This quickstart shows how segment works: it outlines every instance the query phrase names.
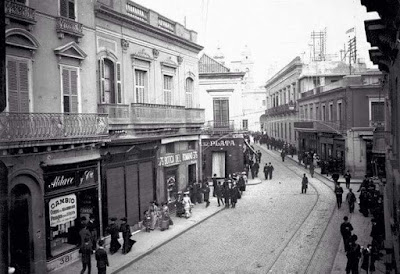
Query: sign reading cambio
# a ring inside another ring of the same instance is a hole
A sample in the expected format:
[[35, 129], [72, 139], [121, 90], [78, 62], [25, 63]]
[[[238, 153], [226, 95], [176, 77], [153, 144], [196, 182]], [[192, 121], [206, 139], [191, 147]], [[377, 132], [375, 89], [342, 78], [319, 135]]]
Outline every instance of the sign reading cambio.
[[51, 199], [49, 202], [49, 214], [50, 226], [52, 227], [72, 221], [77, 218], [77, 202], [75, 193]]

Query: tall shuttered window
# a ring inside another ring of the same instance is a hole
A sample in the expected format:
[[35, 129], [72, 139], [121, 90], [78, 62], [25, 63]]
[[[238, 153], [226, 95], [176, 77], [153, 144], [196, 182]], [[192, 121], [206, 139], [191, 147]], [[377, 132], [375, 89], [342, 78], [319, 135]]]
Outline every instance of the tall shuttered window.
[[214, 127], [220, 128], [229, 127], [229, 100], [224, 98], [215, 98], [213, 101], [213, 109], [214, 123]]
[[111, 59], [103, 58], [98, 61], [99, 65], [99, 79], [100, 99], [101, 103], [112, 104], [118, 103], [122, 103], [122, 86], [121, 63], [114, 63]]
[[193, 106], [193, 90], [194, 88], [193, 79], [189, 77], [190, 78], [186, 78], [186, 83], [185, 87], [186, 95], [186, 108], [192, 108]]
[[135, 72], [135, 102], [138, 103], [145, 103], [146, 84], [147, 82], [147, 75], [146, 71], [136, 69]]
[[385, 120], [384, 117], [384, 103], [382, 100], [381, 102], [377, 101], [378, 102], [371, 102], [371, 121], [376, 122], [382, 122]]
[[164, 75], [163, 77], [164, 81], [163, 83], [164, 99], [164, 104], [167, 105], [172, 105], [172, 101], [173, 85], [173, 77], [168, 75]]
[[63, 112], [66, 113], [78, 113], [78, 106], [79, 102], [78, 97], [78, 68], [62, 67], [62, 83], [63, 105]]
[[29, 71], [28, 60], [9, 58], [7, 60], [7, 81], [8, 103], [8, 110], [11, 112], [29, 112]]
[[60, 0], [60, 15], [63, 17], [69, 18], [70, 19], [75, 20], [76, 16], [75, 15], [75, 0]]

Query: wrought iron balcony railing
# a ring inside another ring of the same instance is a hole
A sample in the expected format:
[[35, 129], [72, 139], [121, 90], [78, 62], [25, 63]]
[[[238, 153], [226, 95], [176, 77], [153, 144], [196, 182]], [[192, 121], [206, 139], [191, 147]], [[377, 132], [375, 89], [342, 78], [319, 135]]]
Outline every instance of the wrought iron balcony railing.
[[205, 124], [204, 128], [206, 132], [233, 132], [235, 129], [233, 120], [229, 120], [225, 121], [207, 121]]
[[118, 104], [99, 104], [98, 107], [98, 111], [99, 113], [108, 114], [109, 124], [129, 124], [130, 122], [130, 106], [125, 104], [124, 105]]
[[65, 33], [79, 38], [83, 37], [83, 29], [82, 24], [70, 19], [63, 17], [58, 17], [56, 23], [56, 30], [58, 34], [59, 34], [61, 38], [63, 37]]
[[185, 107], [181, 106], [167, 105], [156, 104], [138, 103], [131, 103], [131, 122], [134, 124], [181, 124], [185, 123], [186, 119], [185, 112]]
[[385, 122], [383, 121], [369, 121], [369, 126], [372, 127], [376, 127], [383, 128], [385, 126]]
[[4, 4], [5, 6], [5, 16], [12, 19], [29, 24], [36, 24], [35, 15], [36, 12], [35, 9], [29, 7], [23, 4], [13, 1], [6, 0]]
[[300, 120], [296, 122], [294, 122], [294, 127], [297, 129], [304, 129], [313, 130], [319, 132], [331, 132], [342, 133], [346, 128], [344, 121], [338, 121], [340, 120], [334, 121], [314, 121], [304, 120]]
[[36, 141], [53, 139], [63, 139], [108, 136], [108, 123], [107, 114], [88, 114], [66, 113], [16, 113], [6, 112], [0, 114], [0, 142], [31, 141]]
[[289, 104], [279, 105], [279, 106], [271, 108], [266, 110], [266, 114], [269, 115], [276, 115], [285, 114], [293, 112], [297, 111], [296, 110], [296, 105], [295, 103], [291, 103]]

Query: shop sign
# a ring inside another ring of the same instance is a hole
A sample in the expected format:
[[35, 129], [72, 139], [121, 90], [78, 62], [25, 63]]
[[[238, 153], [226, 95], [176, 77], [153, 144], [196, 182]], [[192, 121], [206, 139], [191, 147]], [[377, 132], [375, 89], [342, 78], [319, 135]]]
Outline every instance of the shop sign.
[[202, 143], [202, 146], [211, 147], [228, 147], [237, 146], [237, 141], [236, 143], [234, 139], [222, 139], [220, 140], [203, 141]]
[[71, 171], [67, 172], [48, 175], [45, 175], [45, 191], [48, 192], [60, 189], [69, 187], [74, 186], [78, 187], [84, 184], [94, 184], [96, 181], [96, 171], [95, 167], [90, 169], [75, 171]]
[[49, 216], [50, 226], [52, 227], [72, 221], [77, 218], [77, 200], [75, 194], [71, 194], [51, 199], [49, 202]]
[[189, 152], [184, 152], [171, 155], [163, 156], [159, 157], [158, 161], [158, 165], [161, 166], [168, 166], [182, 163], [183, 162], [194, 160], [198, 159], [198, 155], [197, 151], [191, 151]]

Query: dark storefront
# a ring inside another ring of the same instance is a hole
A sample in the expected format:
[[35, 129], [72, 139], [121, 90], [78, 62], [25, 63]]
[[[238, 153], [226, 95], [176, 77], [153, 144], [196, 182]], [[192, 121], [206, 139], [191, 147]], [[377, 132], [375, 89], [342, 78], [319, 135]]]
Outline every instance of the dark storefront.
[[131, 226], [138, 223], [142, 218], [142, 212], [148, 208], [150, 202], [156, 200], [155, 169], [155, 158], [157, 145], [149, 143], [145, 145], [115, 146], [110, 146], [104, 156], [102, 167], [102, 186], [104, 190], [102, 194], [103, 204], [103, 225], [107, 226], [109, 218], [114, 217], [118, 218], [127, 217], [128, 222]]
[[202, 140], [203, 166], [203, 176], [207, 178], [211, 178], [215, 173], [218, 178], [224, 178], [233, 173], [238, 172], [242, 172], [244, 169], [243, 149], [244, 143], [243, 137], [241, 134], [237, 134], [230, 137], [216, 138], [206, 138]]
[[298, 133], [299, 151], [306, 152], [313, 151], [318, 153], [318, 140], [317, 133], [313, 132], [303, 132], [299, 131]]
[[[44, 197], [45, 207], [46, 239], [46, 254], [47, 260], [52, 260], [76, 250], [80, 244], [80, 239], [79, 232], [82, 227], [82, 222], [88, 221], [91, 214], [97, 220], [99, 219], [98, 188], [99, 184], [98, 161], [82, 162], [84, 163], [62, 165], [46, 166], [43, 167], [44, 188], [45, 193]], [[72, 258], [71, 256], [65, 256], [68, 260]], [[96, 228], [100, 233], [100, 227]]]

